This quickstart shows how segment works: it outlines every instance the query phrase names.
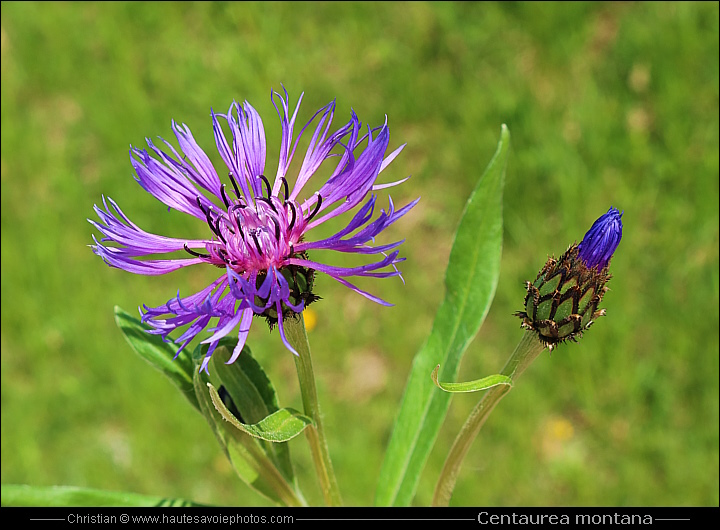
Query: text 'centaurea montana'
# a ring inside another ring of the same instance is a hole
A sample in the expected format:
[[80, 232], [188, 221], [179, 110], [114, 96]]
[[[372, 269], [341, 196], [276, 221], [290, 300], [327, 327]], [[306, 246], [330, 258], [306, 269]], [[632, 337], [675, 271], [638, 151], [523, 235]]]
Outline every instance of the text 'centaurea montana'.
[[[229, 362], [236, 360], [246, 342], [253, 315], [262, 315], [272, 324], [277, 323], [282, 342], [295, 354], [284, 333], [283, 320], [300, 312], [318, 298], [312, 291], [314, 275], [318, 270], [379, 304], [392, 305], [348, 282], [348, 276], [388, 277], [401, 275], [395, 265], [405, 259], [398, 257], [400, 241], [373, 246], [376, 236], [410, 210], [419, 198], [397, 211], [389, 198], [389, 208], [372, 221], [377, 196], [370, 192], [403, 183], [407, 178], [387, 184], [375, 184], [379, 174], [402, 151], [404, 144], [385, 157], [389, 141], [388, 122], [361, 135], [361, 124], [353, 110], [348, 123], [330, 134], [335, 108], [334, 101], [318, 110], [293, 141], [293, 131], [302, 96], [290, 117], [287, 91], [284, 96], [271, 91], [271, 99], [281, 120], [282, 134], [279, 162], [273, 183], [265, 176], [266, 142], [262, 119], [249, 102], [242, 105], [233, 102], [227, 114], [211, 114], [216, 145], [227, 171], [230, 188], [222, 183], [214, 166], [195, 140], [188, 127], [171, 122], [182, 153], [162, 139], [173, 155], [168, 154], [146, 139], [154, 158], [146, 149], [131, 148], [130, 153], [137, 181], [146, 191], [171, 208], [192, 215], [206, 223], [210, 231], [209, 239], [178, 239], [147, 233], [131, 222], [112, 199], [103, 197], [104, 209], [94, 206], [101, 222], [89, 221], [105, 236], [91, 248], [109, 265], [137, 274], [160, 275], [191, 265], [208, 264], [225, 270], [222, 275], [203, 290], [182, 299], [179, 294], [160, 307], [144, 307], [143, 320], [165, 339], [178, 327], [189, 326], [175, 341], [183, 348], [216, 317], [217, 325], [211, 329], [212, 335], [201, 342], [209, 344], [201, 369], [205, 369], [220, 339], [239, 326], [238, 341]], [[310, 259], [307, 251], [320, 250], [383, 255], [376, 262], [351, 268], [331, 266]], [[306, 242], [307, 232], [325, 222], [358, 206], [365, 201], [343, 229], [328, 238]], [[292, 190], [286, 175], [301, 136], [317, 117], [317, 123]], [[314, 194], [302, 201], [299, 194], [324, 161], [333, 156], [339, 160], [329, 179]], [[191, 258], [140, 259], [152, 255], [185, 250]], [[226, 121], [233, 138], [229, 145], [218, 118]], [[274, 95], [281, 101], [282, 111], [278, 108]], [[118, 246], [106, 246], [108, 240]]]

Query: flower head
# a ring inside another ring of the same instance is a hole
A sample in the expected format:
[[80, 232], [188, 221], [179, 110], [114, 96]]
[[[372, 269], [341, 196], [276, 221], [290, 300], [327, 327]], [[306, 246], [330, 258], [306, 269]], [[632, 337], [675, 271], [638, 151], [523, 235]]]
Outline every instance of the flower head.
[[579, 245], [574, 244], [558, 259], [550, 257], [538, 274], [534, 282], [526, 282], [527, 291], [524, 302], [524, 310], [514, 314], [522, 319], [522, 327], [536, 332], [539, 340], [551, 350], [558, 344], [566, 340], [576, 341], [593, 323], [596, 319], [605, 314], [605, 309], [597, 309], [607, 289], [606, 284], [609, 279], [608, 264], [621, 239], [622, 233], [621, 212], [611, 207], [608, 212], [596, 220]]
[[[265, 175], [266, 140], [262, 120], [251, 104], [232, 104], [226, 114], [211, 113], [215, 143], [226, 168], [218, 172], [185, 125], [172, 124], [181, 152], [162, 139], [171, 154], [159, 149], [147, 138], [150, 151], [131, 147], [130, 156], [140, 186], [167, 206], [198, 218], [207, 225], [208, 239], [181, 239], [149, 234], [130, 221], [113, 200], [103, 198], [104, 208], [94, 207], [101, 222], [89, 221], [106, 237], [91, 247], [107, 264], [136, 274], [159, 275], [192, 265], [209, 264], [223, 271], [218, 278], [204, 289], [182, 299], [179, 294], [160, 307], [144, 307], [143, 320], [165, 339], [178, 327], [189, 326], [175, 341], [183, 348], [215, 318], [219, 319], [203, 343], [210, 344], [201, 369], [205, 369], [220, 339], [239, 327], [238, 342], [229, 363], [237, 359], [245, 343], [253, 316], [258, 315], [277, 325], [282, 341], [289, 350], [296, 353], [285, 337], [283, 322], [319, 298], [312, 291], [315, 272], [322, 272], [363, 296], [383, 305], [392, 305], [352, 284], [346, 279], [353, 276], [388, 277], [401, 275], [395, 264], [403, 261], [397, 248], [403, 241], [374, 246], [375, 237], [410, 210], [419, 199], [397, 210], [389, 198], [389, 207], [372, 220], [377, 200], [372, 191], [397, 185], [408, 179], [377, 185], [378, 174], [402, 151], [404, 144], [385, 157], [390, 137], [387, 122], [362, 134], [361, 123], [353, 111], [348, 122], [330, 133], [335, 109], [334, 101], [319, 109], [294, 139], [293, 134], [302, 94], [291, 116], [287, 91], [284, 97], [273, 91], [270, 96], [280, 118], [282, 131], [279, 164], [272, 182]], [[320, 249], [380, 256], [372, 263], [348, 268], [327, 265], [311, 259], [308, 252]], [[359, 206], [347, 225], [331, 237], [312, 241], [307, 235], [313, 228]], [[317, 122], [292, 189], [286, 175], [300, 138], [317, 118]], [[327, 181], [313, 194], [301, 200], [301, 193], [323, 162], [334, 157], [338, 162]], [[173, 253], [181, 250], [190, 256], [147, 259], [149, 255]], [[229, 143], [220, 123], [226, 122], [233, 142]], [[227, 173], [227, 184], [220, 181], [219, 173]]]
[[622, 235], [622, 224], [621, 220], [622, 214], [618, 209], [611, 207], [606, 213], [596, 220], [579, 245], [578, 244], [579, 257], [585, 264], [589, 268], [596, 268], [600, 270], [604, 269], [607, 265], [620, 242]]

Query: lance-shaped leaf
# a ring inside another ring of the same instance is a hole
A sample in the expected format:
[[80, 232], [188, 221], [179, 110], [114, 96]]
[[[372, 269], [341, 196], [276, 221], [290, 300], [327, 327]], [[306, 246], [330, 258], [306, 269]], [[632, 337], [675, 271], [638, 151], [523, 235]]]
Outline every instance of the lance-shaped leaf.
[[284, 408], [276, 411], [255, 424], [244, 424], [238, 420], [226, 406], [216, 390], [212, 385], [208, 384], [211, 398], [214, 405], [223, 418], [242, 431], [254, 437], [271, 442], [286, 442], [298, 435], [307, 427], [313, 424], [312, 420], [291, 408]]
[[[247, 344], [241, 354], [232, 364], [227, 364], [236, 341], [226, 338], [221, 340], [218, 347], [212, 356], [210, 365], [211, 383], [224, 392], [223, 404], [226, 400], [231, 406], [228, 411], [243, 425], [262, 424], [256, 429], [249, 429], [245, 431], [252, 435], [265, 432], [267, 436], [258, 436], [264, 440], [269, 440], [275, 443], [262, 442], [261, 446], [289, 482], [295, 481], [290, 457], [289, 446], [285, 443], [280, 443], [288, 440], [301, 432], [307, 424], [301, 420], [302, 425], [294, 424], [297, 432], [291, 436], [293, 425], [289, 425], [290, 430], [277, 423], [279, 416], [274, 420], [265, 421], [280, 410], [276, 390], [262, 367], [254, 358]], [[206, 352], [204, 347], [201, 354]]]
[[31, 506], [54, 507], [190, 507], [203, 505], [180, 499], [170, 499], [157, 496], [151, 496], [128, 492], [107, 491], [69, 486], [54, 486], [46, 487], [8, 484], [1, 487], [1, 503], [3, 507], [24, 507]]
[[119, 307], [115, 305], [115, 321], [134, 351], [169, 378], [196, 409], [200, 410], [193, 386], [193, 362], [186, 349], [177, 354], [179, 347], [172, 343], [164, 342], [160, 336], [147, 333], [146, 330], [152, 329]]
[[375, 501], [376, 505], [408, 506], [415, 493], [421, 473], [449, 406], [451, 394], [437, 391], [428, 375], [437, 364], [443, 365], [442, 380], [455, 380], [462, 355], [479, 330], [494, 296], [499, 274], [502, 248], [502, 195], [510, 135], [508, 129], [503, 125], [497, 150], [467, 202], [453, 243], [445, 278], [445, 297], [436, 315], [431, 333], [426, 343], [415, 356], [401, 406], [381, 471]]
[[283, 476], [261, 446], [258, 440], [245, 433], [238, 430], [224, 420], [212, 403], [209, 391], [207, 386], [208, 382], [206, 374], [197, 370], [194, 375], [194, 382], [201, 411], [210, 425], [225, 454], [230, 461], [242, 481], [265, 497], [278, 504], [289, 506], [301, 506], [305, 503], [294, 488]]
[[233, 417], [254, 423], [279, 410], [275, 389], [260, 365], [252, 356], [247, 344], [237, 360], [231, 365], [224, 364], [234, 349], [236, 340], [223, 338], [213, 354], [210, 365], [210, 376], [198, 370], [207, 350], [207, 345], [200, 344], [193, 354], [193, 360], [195, 364], [194, 385], [201, 410], [239, 476], [247, 484], [278, 504], [293, 506], [303, 505], [304, 501], [298, 490], [295, 480], [287, 443], [271, 443], [258, 439], [239, 429], [222, 416], [213, 402], [209, 385], [222, 390], [222, 397], [218, 392], [214, 393], [219, 402]]
[[462, 393], [482, 391], [498, 385], [507, 385], [512, 386], [512, 380], [510, 377], [498, 374], [472, 381], [459, 383], [443, 383], [438, 381], [438, 377], [439, 365], [432, 371], [431, 378], [437, 387], [449, 393]]

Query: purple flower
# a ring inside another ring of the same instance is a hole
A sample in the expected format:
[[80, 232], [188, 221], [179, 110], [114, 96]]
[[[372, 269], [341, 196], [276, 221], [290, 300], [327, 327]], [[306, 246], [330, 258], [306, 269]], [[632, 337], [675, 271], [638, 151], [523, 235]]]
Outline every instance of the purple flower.
[[621, 221], [622, 213], [615, 208], [611, 207], [608, 212], [597, 219], [578, 246], [579, 253], [579, 257], [589, 269], [596, 267], [598, 271], [605, 268], [617, 247], [621, 239], [623, 226]]
[[[282, 341], [289, 350], [297, 354], [286, 339], [282, 320], [292, 317], [318, 298], [312, 291], [314, 272], [323, 272], [345, 286], [382, 305], [392, 305], [347, 281], [352, 276], [386, 277], [399, 276], [397, 248], [403, 241], [374, 246], [376, 236], [410, 210], [419, 198], [397, 211], [389, 198], [389, 207], [372, 220], [376, 204], [375, 191], [402, 183], [407, 179], [385, 184], [375, 184], [379, 174], [402, 151], [404, 144], [385, 157], [389, 141], [388, 122], [361, 135], [361, 124], [353, 110], [349, 122], [330, 133], [335, 109], [334, 101], [318, 110], [293, 141], [293, 132], [302, 94], [291, 116], [287, 91], [284, 98], [278, 92], [271, 92], [271, 99], [280, 117], [282, 132], [278, 169], [272, 182], [265, 176], [266, 142], [262, 119], [248, 102], [241, 106], [234, 102], [226, 114], [211, 113], [215, 142], [226, 169], [229, 185], [223, 184], [205, 152], [199, 147], [187, 126], [171, 123], [181, 151], [162, 139], [171, 154], [161, 151], [147, 138], [150, 151], [131, 147], [130, 156], [140, 186], [169, 207], [199, 218], [208, 228], [208, 239], [179, 239], [150, 234], [133, 223], [112, 199], [103, 197], [104, 209], [94, 206], [101, 222], [90, 221], [105, 237], [90, 247], [109, 265], [137, 274], [160, 275], [191, 265], [204, 264], [222, 268], [221, 276], [201, 291], [181, 299], [179, 294], [160, 307], [144, 307], [142, 320], [154, 328], [148, 332], [161, 335], [164, 339], [178, 327], [189, 326], [175, 341], [184, 347], [217, 317], [211, 336], [201, 342], [210, 344], [201, 369], [205, 369], [220, 339], [239, 327], [238, 342], [229, 362], [236, 360], [243, 348], [254, 315], [262, 315], [272, 324], [277, 323]], [[372, 263], [349, 268], [332, 266], [311, 259], [307, 252], [321, 249], [379, 256]], [[313, 241], [308, 236], [313, 228], [354, 208], [360, 206], [347, 225], [333, 236]], [[287, 172], [301, 136], [317, 117], [317, 122], [292, 190], [287, 179]], [[327, 181], [315, 193], [303, 200], [299, 196], [323, 162], [332, 157], [338, 161]], [[151, 255], [175, 253], [181, 250], [190, 256], [144, 259]], [[228, 143], [219, 118], [228, 125], [233, 141]], [[273, 95], [280, 99], [280, 110]]]

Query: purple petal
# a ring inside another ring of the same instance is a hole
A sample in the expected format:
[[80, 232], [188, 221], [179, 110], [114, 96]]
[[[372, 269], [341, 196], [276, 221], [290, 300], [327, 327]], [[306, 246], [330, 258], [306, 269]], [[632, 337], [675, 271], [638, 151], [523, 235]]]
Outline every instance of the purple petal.
[[282, 342], [283, 342], [287, 349], [295, 355], [299, 357], [298, 352], [291, 346], [286, 337], [284, 330], [283, 316], [280, 301], [276, 301], [276, 309], [278, 317], [278, 327]]
[[[147, 233], [133, 223], [129, 219], [112, 199], [103, 197], [104, 210], [94, 204], [94, 209], [103, 224], [87, 219], [90, 223], [100, 231], [105, 237], [103, 241], [111, 240], [121, 245], [117, 250], [121, 251], [120, 255], [129, 257], [172, 252], [182, 250], [186, 246], [190, 248], [203, 248], [212, 241], [204, 240], [193, 240], [173, 238]], [[111, 205], [115, 213], [111, 212], [107, 202]]]
[[[378, 173], [380, 173], [400, 154], [407, 144], [403, 144], [400, 146], [384, 159], [382, 163]], [[407, 180], [408, 176], [407, 178], [402, 181]]]
[[356, 292], [369, 299], [379, 304], [390, 307], [394, 305], [380, 298], [365, 291], [360, 289], [343, 278], [341, 278], [334, 276], [330, 276], [335, 280]]
[[98, 242], [93, 235], [96, 245], [91, 245], [93, 252], [104, 260], [109, 265], [135, 274], [152, 275], [160, 275], [168, 273], [178, 269], [205, 262], [200, 258], [165, 260], [136, 260], [124, 254], [122, 250], [112, 247], [107, 247]]
[[231, 357], [227, 363], [228, 365], [236, 361], [242, 351], [246, 341], [251, 325], [254, 313], [250, 308], [243, 310], [239, 330], [238, 341]]
[[308, 226], [308, 230], [330, 219], [355, 207], [370, 191], [377, 177], [389, 139], [389, 134], [387, 126], [383, 126], [378, 135], [374, 140], [368, 135], [369, 145], [357, 159], [351, 172], [339, 174], [338, 178], [329, 180], [318, 192], [323, 198], [323, 204], [320, 210], [324, 210], [329, 205], [341, 200], [345, 201], [341, 205], [325, 215], [312, 221]]
[[211, 114], [213, 125], [213, 130], [217, 147], [221, 157], [232, 174], [235, 177], [246, 202], [250, 202], [252, 197], [245, 178], [242, 178], [245, 173], [239, 164], [235, 154], [231, 151], [221, 127], [217, 119], [217, 115], [211, 110]]
[[609, 261], [619, 244], [622, 237], [622, 213], [618, 210], [612, 207], [606, 213], [597, 219], [578, 246], [578, 257], [583, 260], [588, 268], [597, 267], [599, 271], [606, 267]]
[[[190, 130], [184, 123], [180, 126], [173, 119], [172, 126], [182, 152], [186, 155], [196, 170], [193, 176], [196, 183], [212, 193], [219, 198], [221, 197], [221, 183], [216, 171], [205, 152], [201, 149], [195, 140]], [[184, 167], [189, 167], [186, 163]]]
[[338, 277], [355, 275], [362, 276], [371, 276], [384, 277], [397, 275], [397, 272], [389, 273], [370, 273], [373, 271], [403, 260], [404, 259], [396, 259], [399, 252], [395, 251], [380, 261], [375, 263], [351, 268], [337, 267], [322, 264], [312, 261], [295, 258], [289, 258], [286, 263], [311, 268], [323, 272], [329, 275]]
[[[286, 90], [282, 87], [285, 93], [285, 99], [277, 93], [271, 91], [271, 100], [281, 119], [282, 135], [278, 168], [273, 188], [273, 195], [278, 196], [282, 183], [281, 179], [285, 178], [287, 171], [295, 152], [295, 148], [290, 152], [290, 146], [292, 142], [293, 131], [295, 120], [303, 98], [304, 94], [301, 94], [292, 117], [288, 121], [289, 103], [289, 97]], [[282, 115], [272, 97], [273, 94], [277, 94], [282, 103], [284, 113]]]

